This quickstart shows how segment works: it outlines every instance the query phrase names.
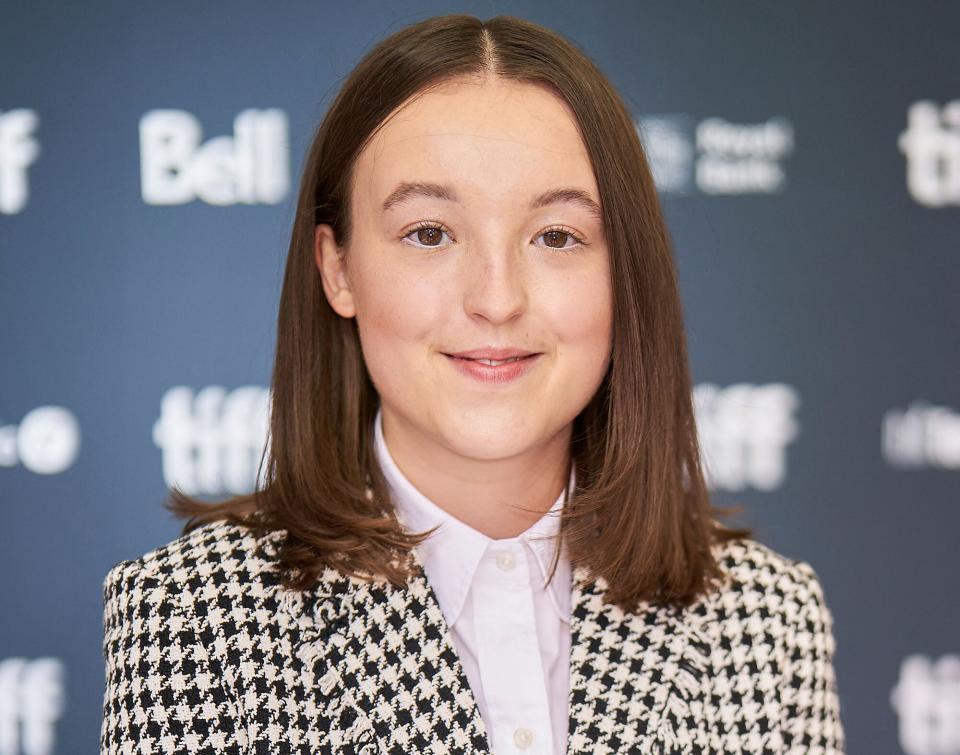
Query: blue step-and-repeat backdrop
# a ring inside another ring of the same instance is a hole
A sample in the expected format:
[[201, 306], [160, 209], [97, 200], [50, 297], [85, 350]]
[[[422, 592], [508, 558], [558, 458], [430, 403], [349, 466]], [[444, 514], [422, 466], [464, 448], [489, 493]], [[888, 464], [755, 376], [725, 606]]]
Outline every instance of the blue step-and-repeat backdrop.
[[307, 143], [343, 77], [374, 42], [403, 25], [444, 12], [521, 15], [569, 36], [596, 60], [628, 102], [651, 160], [675, 245], [687, 318], [697, 411], [711, 487], [719, 505], [742, 504], [759, 540], [816, 568], [835, 619], [837, 677], [849, 752], [861, 755], [946, 755], [960, 753], [960, 254], [960, 4], [944, 2], [875, 3], [635, 2], [334, 3], [334, 2], [3, 3], [0, 18], [0, 755], [96, 752], [104, 684], [101, 585], [108, 568], [177, 537], [182, 526], [161, 505], [171, 484], [212, 499], [251, 489], [264, 436], [276, 312], [299, 172]]

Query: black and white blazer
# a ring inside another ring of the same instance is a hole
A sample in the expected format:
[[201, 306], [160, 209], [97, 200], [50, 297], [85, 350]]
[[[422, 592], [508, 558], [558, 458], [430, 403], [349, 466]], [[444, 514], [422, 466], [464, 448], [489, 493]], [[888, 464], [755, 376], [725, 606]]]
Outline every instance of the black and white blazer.
[[[403, 590], [384, 581], [368, 582], [328, 568], [313, 590], [303, 593], [282, 589], [276, 557], [283, 530], [258, 538], [245, 528], [221, 521], [204, 525], [134, 560], [121, 561], [107, 573], [103, 586], [105, 679], [100, 753], [288, 754], [299, 753], [490, 753], [485, 728], [438, 603], [414, 551], [415, 575]], [[845, 748], [834, 669], [832, 619], [815, 572], [806, 562], [789, 559], [752, 539], [715, 546], [727, 581], [724, 587], [684, 609], [645, 604], [632, 613], [604, 603], [605, 580], [589, 581], [582, 569], [574, 568], [572, 600], [568, 754], [771, 753], [843, 755]]]

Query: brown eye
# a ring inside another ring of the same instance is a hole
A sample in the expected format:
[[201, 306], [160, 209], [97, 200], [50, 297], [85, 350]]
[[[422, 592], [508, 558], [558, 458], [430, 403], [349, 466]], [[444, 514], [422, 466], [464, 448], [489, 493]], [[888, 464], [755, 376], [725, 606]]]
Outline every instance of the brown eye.
[[409, 231], [403, 238], [408, 239], [416, 246], [436, 248], [440, 246], [444, 233], [446, 232], [444, 227], [436, 224], [424, 224]]
[[[549, 229], [540, 234], [545, 240], [547, 248], [566, 252], [570, 252], [585, 244], [584, 240], [571, 231], [560, 227]], [[573, 243], [568, 245], [567, 242], [572, 240]]]
[[419, 242], [428, 245], [436, 245], [434, 244], [442, 239], [442, 231], [436, 227], [425, 227], [417, 230], [417, 238]]
[[570, 236], [570, 234], [561, 230], [552, 230], [544, 233], [544, 238], [548, 241], [547, 245], [553, 248], [562, 248], [566, 245], [566, 241]]

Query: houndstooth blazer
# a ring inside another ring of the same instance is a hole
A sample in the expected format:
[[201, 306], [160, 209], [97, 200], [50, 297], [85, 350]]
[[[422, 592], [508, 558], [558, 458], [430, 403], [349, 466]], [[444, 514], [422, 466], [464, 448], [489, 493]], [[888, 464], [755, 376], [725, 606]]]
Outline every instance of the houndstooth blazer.
[[[103, 585], [105, 678], [100, 753], [263, 753], [490, 753], [486, 731], [440, 609], [414, 549], [415, 575], [403, 590], [382, 581], [368, 582], [328, 568], [311, 592], [294, 592], [281, 588], [276, 558], [282, 529], [258, 538], [245, 528], [220, 521], [207, 524], [136, 559], [121, 561], [108, 572]], [[632, 613], [604, 603], [605, 580], [590, 581], [575, 567], [572, 600], [568, 753], [599, 755], [618, 753], [785, 753], [809, 755], [843, 754], [845, 746], [833, 665], [832, 619], [815, 572], [806, 562], [789, 559], [752, 539], [715, 546], [727, 581], [724, 587], [684, 609], [646, 604]]]

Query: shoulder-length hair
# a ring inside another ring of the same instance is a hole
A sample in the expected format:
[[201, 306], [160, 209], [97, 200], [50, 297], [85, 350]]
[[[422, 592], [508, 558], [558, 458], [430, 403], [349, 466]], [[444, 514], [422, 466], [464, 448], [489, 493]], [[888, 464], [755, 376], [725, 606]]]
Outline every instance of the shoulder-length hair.
[[[453, 14], [426, 19], [395, 32], [370, 50], [348, 76], [318, 128], [305, 161], [279, 305], [269, 433], [254, 492], [214, 504], [192, 499], [174, 487], [167, 505], [177, 516], [189, 517], [183, 532], [221, 518], [261, 531], [287, 530], [278, 554], [286, 588], [308, 589], [327, 565], [364, 578], [379, 576], [401, 587], [409, 577], [410, 550], [431, 533], [408, 533], [400, 527], [375, 455], [373, 424], [379, 400], [363, 359], [355, 318], [342, 318], [327, 304], [314, 256], [315, 226], [329, 223], [341, 248], [351, 237], [350, 196], [352, 169], [360, 152], [383, 122], [407, 100], [453, 78], [499, 76], [548, 88], [570, 106], [591, 160], [600, 193], [613, 287], [613, 338], [611, 364], [597, 392], [573, 423], [570, 453], [578, 482], [562, 510], [560, 533], [572, 563], [608, 581], [607, 600], [627, 610], [642, 600], [686, 605], [707, 592], [720, 573], [713, 543], [751, 536], [750, 529], [728, 529], [714, 517], [733, 513], [712, 506], [701, 465], [679, 289], [669, 235], [634, 119], [608, 80], [580, 49], [556, 33], [523, 19], [502, 15], [484, 21], [469, 15]], [[264, 457], [268, 474], [261, 484]]]

